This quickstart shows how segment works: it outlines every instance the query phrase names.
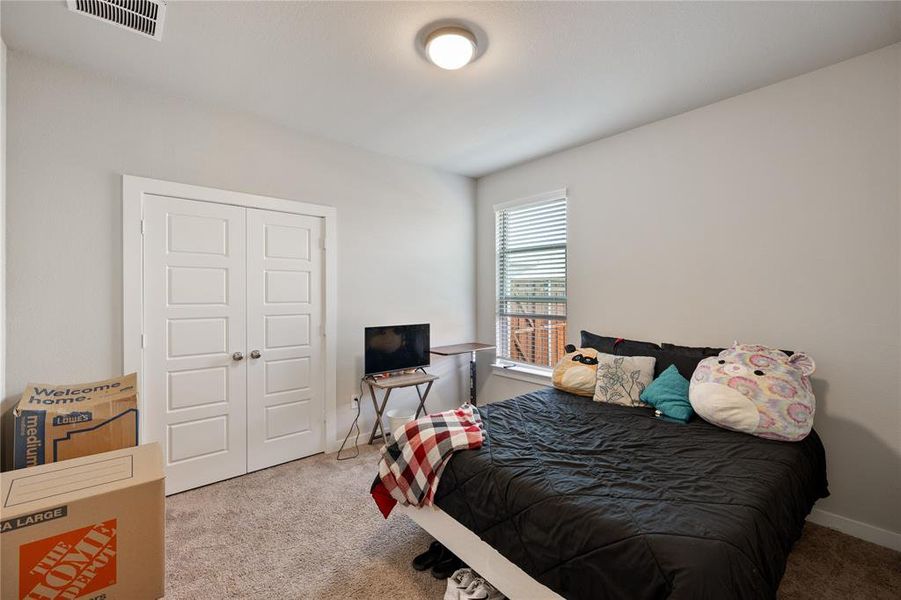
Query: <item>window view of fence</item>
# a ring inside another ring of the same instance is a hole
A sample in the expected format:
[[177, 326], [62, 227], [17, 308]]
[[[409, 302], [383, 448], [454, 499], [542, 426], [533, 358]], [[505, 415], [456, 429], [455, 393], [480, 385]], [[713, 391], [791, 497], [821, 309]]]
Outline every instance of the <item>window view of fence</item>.
[[498, 295], [496, 339], [498, 357], [512, 361], [551, 368], [563, 354], [566, 336], [566, 198], [558, 199], [498, 210], [496, 215], [497, 223]]

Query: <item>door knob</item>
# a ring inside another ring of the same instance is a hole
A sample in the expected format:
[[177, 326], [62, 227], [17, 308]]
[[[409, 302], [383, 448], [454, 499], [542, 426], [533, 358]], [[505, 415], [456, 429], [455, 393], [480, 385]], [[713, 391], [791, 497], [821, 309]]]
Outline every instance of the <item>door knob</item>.
[[257, 359], [261, 357], [261, 352], [258, 350], [255, 350], [251, 351], [250, 356], [253, 359]]
[[233, 360], [238, 361], [239, 361], [243, 360], [244, 356], [242, 352], [236, 352], [232, 354], [232, 356]]

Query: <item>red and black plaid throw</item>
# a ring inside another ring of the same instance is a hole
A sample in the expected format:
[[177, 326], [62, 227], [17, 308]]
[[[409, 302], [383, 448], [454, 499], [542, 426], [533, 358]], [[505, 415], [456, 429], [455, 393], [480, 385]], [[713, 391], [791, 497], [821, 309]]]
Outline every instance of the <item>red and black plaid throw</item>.
[[443, 469], [453, 452], [468, 449], [476, 449], [482, 446], [484, 434], [478, 409], [467, 403], [457, 409], [425, 416], [406, 424], [402, 430], [398, 430], [396, 438], [392, 443], [382, 448], [382, 456], [379, 463], [379, 474], [372, 487], [371, 494], [386, 519], [397, 502], [407, 505], [420, 506], [431, 504]]

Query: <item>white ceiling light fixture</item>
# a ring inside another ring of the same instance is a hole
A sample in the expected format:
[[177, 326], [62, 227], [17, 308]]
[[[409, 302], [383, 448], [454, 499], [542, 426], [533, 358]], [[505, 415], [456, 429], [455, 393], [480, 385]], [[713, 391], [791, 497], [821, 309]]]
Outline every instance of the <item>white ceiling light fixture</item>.
[[446, 70], [458, 70], [473, 61], [477, 54], [478, 47], [476, 36], [467, 28], [460, 26], [446, 26], [433, 30], [425, 39], [425, 55], [432, 64]]

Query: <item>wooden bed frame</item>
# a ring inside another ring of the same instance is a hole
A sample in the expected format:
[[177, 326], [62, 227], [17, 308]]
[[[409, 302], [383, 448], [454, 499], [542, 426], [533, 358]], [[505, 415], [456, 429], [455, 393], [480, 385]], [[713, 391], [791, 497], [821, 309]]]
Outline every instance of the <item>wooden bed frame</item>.
[[394, 511], [404, 514], [415, 522], [504, 594], [509, 600], [564, 600], [561, 596], [534, 579], [467, 528], [435, 506], [426, 506], [419, 508], [397, 504]]

